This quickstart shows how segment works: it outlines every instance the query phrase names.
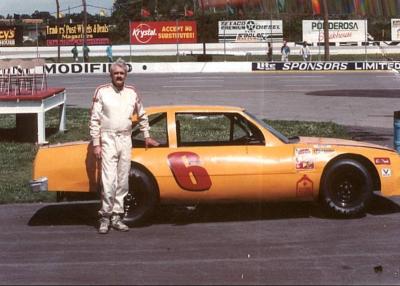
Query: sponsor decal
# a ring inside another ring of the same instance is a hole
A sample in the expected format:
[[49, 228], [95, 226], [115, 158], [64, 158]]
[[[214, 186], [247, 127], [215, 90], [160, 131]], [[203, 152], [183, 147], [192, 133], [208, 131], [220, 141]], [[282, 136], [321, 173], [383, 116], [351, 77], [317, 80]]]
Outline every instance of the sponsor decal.
[[313, 169], [314, 167], [314, 157], [311, 148], [295, 148], [295, 155], [296, 169], [299, 170], [306, 170]]
[[392, 170], [389, 168], [382, 168], [381, 171], [382, 177], [391, 177], [392, 173]]
[[327, 153], [331, 153], [335, 151], [334, 149], [328, 148], [315, 148], [314, 151], [315, 154]]
[[374, 158], [374, 161], [376, 165], [390, 165], [391, 163], [390, 158], [384, 157], [376, 157], [378, 158]]
[[306, 175], [305, 175], [297, 182], [296, 187], [296, 196], [299, 197], [312, 197], [313, 195], [313, 181]]
[[202, 164], [198, 154], [191, 152], [175, 152], [168, 155], [168, 163], [171, 170], [177, 183], [183, 190], [197, 192], [202, 191], [206, 191], [210, 189], [212, 184], [211, 179], [206, 169], [200, 165]]

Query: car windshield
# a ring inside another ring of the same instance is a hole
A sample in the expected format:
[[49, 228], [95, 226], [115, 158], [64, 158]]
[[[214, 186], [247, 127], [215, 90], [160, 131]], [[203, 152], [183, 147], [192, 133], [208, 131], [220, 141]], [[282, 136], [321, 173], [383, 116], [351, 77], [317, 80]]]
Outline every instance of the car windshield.
[[262, 120], [258, 119], [257, 117], [246, 111], [245, 112], [246, 114], [256, 121], [262, 126], [268, 130], [279, 139], [283, 142], [286, 143], [290, 143], [290, 140], [285, 136], [271, 126], [266, 123]]

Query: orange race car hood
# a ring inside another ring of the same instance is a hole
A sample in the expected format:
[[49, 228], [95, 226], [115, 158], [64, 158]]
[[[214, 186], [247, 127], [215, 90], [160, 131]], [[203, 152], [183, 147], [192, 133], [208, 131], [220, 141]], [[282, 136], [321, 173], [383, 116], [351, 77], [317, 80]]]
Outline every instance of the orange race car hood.
[[375, 144], [365, 142], [350, 140], [331, 138], [308, 137], [299, 137], [299, 143], [311, 144], [322, 145], [329, 145], [346, 146], [359, 147], [363, 147], [379, 149], [387, 150], [392, 151], [396, 151], [391, 148]]

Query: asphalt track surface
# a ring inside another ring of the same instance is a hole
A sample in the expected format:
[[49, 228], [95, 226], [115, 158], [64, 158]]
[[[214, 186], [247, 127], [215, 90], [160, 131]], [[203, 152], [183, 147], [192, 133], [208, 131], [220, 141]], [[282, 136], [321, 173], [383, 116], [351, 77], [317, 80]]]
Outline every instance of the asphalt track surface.
[[[145, 106], [158, 105], [189, 104], [196, 104], [203, 105], [208, 104], [240, 106], [245, 108], [260, 118], [287, 120], [329, 121], [348, 126], [354, 134], [354, 139], [372, 142], [393, 147], [393, 115], [394, 111], [400, 110], [399, 98], [400, 74], [392, 71], [382, 72], [274, 72], [199, 74], [132, 74], [128, 76], [127, 83], [135, 85], [142, 96]], [[68, 106], [73, 107], [80, 107], [89, 108], [94, 91], [98, 85], [109, 82], [109, 75], [72, 76], [62, 75], [49, 78], [49, 85], [66, 87], [68, 94]]]
[[[344, 220], [326, 218], [316, 205], [310, 203], [248, 204], [201, 206], [195, 209], [162, 207], [147, 226], [132, 229], [127, 233], [112, 231], [107, 235], [98, 235], [95, 228], [98, 201], [45, 204], [17, 204], [0, 206], [0, 284], [46, 285], [51, 284], [100, 284], [104, 285], [123, 284], [197, 284], [258, 284], [325, 285], [330, 284], [375, 285], [400, 284], [400, 197], [385, 198], [375, 195], [373, 203], [365, 216]], [[261, 118], [332, 121], [347, 125], [370, 141], [390, 142], [385, 136], [390, 137], [393, 124], [393, 113], [398, 107], [398, 77], [396, 73], [257, 73], [253, 74], [177, 75], [130, 75], [129, 82], [137, 85], [145, 105], [178, 104], [222, 104], [243, 106]], [[49, 78], [50, 85], [67, 87], [69, 107], [89, 107], [92, 94], [97, 85], [108, 81], [108, 76], [63, 76]]]

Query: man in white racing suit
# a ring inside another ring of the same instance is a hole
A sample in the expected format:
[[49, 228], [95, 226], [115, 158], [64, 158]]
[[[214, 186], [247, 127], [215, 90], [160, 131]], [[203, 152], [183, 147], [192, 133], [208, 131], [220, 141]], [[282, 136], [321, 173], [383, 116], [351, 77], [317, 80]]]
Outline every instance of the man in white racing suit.
[[129, 190], [129, 172], [131, 165], [131, 152], [132, 144], [131, 139], [132, 123], [131, 119], [132, 115], [136, 114], [139, 120], [139, 124], [140, 130], [144, 133], [146, 149], [149, 146], [157, 146], [158, 142], [150, 138], [148, 118], [145, 111], [140, 97], [133, 86], [126, 85], [125, 80], [127, 76], [127, 67], [124, 60], [120, 59], [111, 65], [110, 69], [111, 83], [99, 86], [96, 90], [94, 94], [89, 127], [92, 140], [94, 154], [97, 159], [101, 159], [101, 180], [103, 185], [101, 200], [102, 205], [99, 211], [100, 218], [99, 233], [104, 234], [109, 232], [110, 224], [115, 229], [121, 231], [128, 231], [129, 227], [123, 223], [121, 217], [124, 212], [124, 198], [127, 194]]

